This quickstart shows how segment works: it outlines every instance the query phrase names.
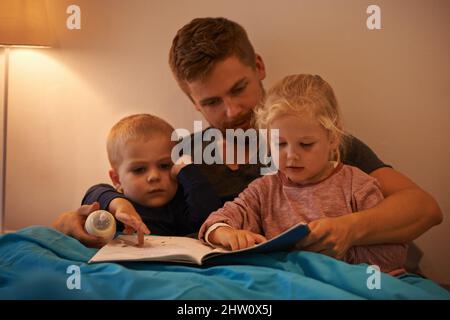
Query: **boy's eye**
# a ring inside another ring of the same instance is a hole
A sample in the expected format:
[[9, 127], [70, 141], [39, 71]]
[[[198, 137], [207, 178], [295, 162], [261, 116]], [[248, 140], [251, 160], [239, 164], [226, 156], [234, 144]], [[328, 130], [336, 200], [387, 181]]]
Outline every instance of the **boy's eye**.
[[171, 167], [174, 165], [171, 163], [162, 163], [161, 165], [160, 163], [160, 168], [164, 170], [171, 169]]
[[279, 147], [283, 147], [287, 145], [287, 143], [285, 142], [279, 142], [278, 145]]

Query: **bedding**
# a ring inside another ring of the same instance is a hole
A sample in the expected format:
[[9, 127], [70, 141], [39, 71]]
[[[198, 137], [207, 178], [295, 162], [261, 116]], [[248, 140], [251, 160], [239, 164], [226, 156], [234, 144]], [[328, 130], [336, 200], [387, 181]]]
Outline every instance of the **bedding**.
[[32, 226], [13, 233], [0, 236], [0, 299], [159, 299], [163, 300], [182, 299], [253, 299], [390, 299], [450, 299], [450, 293], [432, 281], [413, 274], [405, 274], [395, 278], [381, 272], [378, 285], [373, 289], [373, 275], [367, 265], [351, 265], [320, 254], [308, 252], [281, 252], [266, 254], [251, 254], [226, 260], [226, 264], [202, 267], [175, 264], [148, 262], [104, 263], [88, 264], [87, 261], [96, 253], [98, 249], [87, 248], [78, 241], [50, 228], [39, 226]]

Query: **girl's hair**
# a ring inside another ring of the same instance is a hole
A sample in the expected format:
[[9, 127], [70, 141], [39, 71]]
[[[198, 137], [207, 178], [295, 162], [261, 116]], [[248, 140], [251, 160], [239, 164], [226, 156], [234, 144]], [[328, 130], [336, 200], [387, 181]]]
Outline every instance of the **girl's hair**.
[[107, 138], [107, 152], [110, 163], [113, 168], [117, 168], [120, 164], [122, 160], [122, 151], [127, 142], [134, 140], [144, 140], [158, 134], [161, 134], [171, 139], [171, 135], [174, 129], [168, 122], [156, 116], [148, 114], [135, 114], [123, 118], [112, 127]]
[[255, 119], [257, 128], [269, 128], [272, 122], [277, 118], [286, 114], [291, 114], [300, 117], [306, 114], [313, 116], [329, 133], [332, 137], [338, 141], [338, 146], [330, 156], [331, 160], [341, 161], [346, 134], [343, 130], [337, 101], [335, 95], [331, 86], [318, 75], [300, 74], [287, 76], [273, 86], [267, 93], [264, 104], [255, 110]]

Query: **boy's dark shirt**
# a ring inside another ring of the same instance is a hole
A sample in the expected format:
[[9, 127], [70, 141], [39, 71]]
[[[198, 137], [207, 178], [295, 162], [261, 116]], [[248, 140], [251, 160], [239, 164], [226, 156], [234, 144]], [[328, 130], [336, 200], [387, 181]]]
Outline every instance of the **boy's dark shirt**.
[[[198, 232], [201, 225], [210, 213], [221, 207], [222, 203], [212, 189], [210, 184], [194, 165], [189, 165], [181, 169], [177, 177], [179, 183], [177, 192], [172, 200], [167, 204], [161, 207], [155, 208], [150, 208], [136, 203], [129, 199], [123, 194], [115, 190], [111, 185], [105, 184], [99, 184], [92, 187], [87, 191], [82, 201], [82, 204], [90, 204], [96, 201], [99, 202], [101, 209], [106, 210], [113, 199], [118, 198], [123, 198], [128, 200], [132, 203], [144, 222], [150, 230], [152, 234], [158, 235], [184, 236], [189, 234]], [[123, 224], [119, 223], [119, 230], [123, 228]]]

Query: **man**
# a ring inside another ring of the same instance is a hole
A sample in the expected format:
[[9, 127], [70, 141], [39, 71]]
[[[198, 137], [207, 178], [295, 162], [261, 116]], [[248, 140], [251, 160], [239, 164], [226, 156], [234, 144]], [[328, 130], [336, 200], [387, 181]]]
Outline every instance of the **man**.
[[[250, 129], [253, 110], [264, 97], [262, 82], [266, 74], [262, 57], [255, 53], [245, 31], [240, 25], [223, 18], [199, 18], [192, 21], [179, 30], [173, 41], [169, 61], [171, 68], [180, 87], [213, 128], [217, 128], [223, 132], [227, 129]], [[379, 180], [385, 199], [379, 205], [371, 209], [335, 218], [326, 218], [314, 221], [309, 224], [311, 232], [301, 243], [304, 249], [337, 257], [342, 256], [350, 246], [386, 243], [404, 243], [413, 240], [430, 228], [442, 222], [442, 214], [438, 205], [434, 199], [405, 176], [380, 161], [373, 151], [354, 137], [347, 146], [344, 162], [358, 167]], [[227, 164], [202, 165], [202, 170], [214, 185], [219, 195], [224, 201], [232, 199], [254, 179], [259, 178], [259, 165], [237, 164]], [[88, 245], [95, 246], [100, 244], [99, 240], [86, 234], [82, 226], [85, 216], [96, 207], [83, 206], [76, 212], [68, 212], [61, 215], [54, 223], [55, 228], [78, 239]]]

